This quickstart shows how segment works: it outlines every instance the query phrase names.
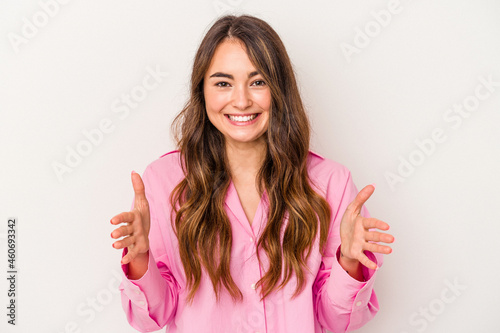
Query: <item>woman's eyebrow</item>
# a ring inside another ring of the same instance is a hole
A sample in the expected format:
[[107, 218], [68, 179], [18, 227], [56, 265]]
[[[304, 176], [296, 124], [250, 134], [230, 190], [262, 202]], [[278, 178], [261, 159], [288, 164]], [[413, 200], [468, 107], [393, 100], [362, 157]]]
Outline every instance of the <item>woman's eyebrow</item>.
[[[234, 79], [233, 75], [225, 73], [220, 72], [216, 72], [210, 76], [210, 78], [215, 77], [223, 77], [231, 79]], [[259, 74], [258, 71], [254, 71], [250, 73], [249, 72], [248, 78], [250, 78]]]

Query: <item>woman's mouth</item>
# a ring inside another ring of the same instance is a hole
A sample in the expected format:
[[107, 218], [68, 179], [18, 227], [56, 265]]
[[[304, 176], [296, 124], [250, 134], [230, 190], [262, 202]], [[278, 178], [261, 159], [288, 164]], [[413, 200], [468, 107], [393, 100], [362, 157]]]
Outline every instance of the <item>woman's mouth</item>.
[[242, 115], [244, 116], [238, 115], [234, 115], [226, 114], [226, 115], [229, 119], [230, 120], [236, 122], [249, 122], [255, 119], [258, 115], [259, 114]]

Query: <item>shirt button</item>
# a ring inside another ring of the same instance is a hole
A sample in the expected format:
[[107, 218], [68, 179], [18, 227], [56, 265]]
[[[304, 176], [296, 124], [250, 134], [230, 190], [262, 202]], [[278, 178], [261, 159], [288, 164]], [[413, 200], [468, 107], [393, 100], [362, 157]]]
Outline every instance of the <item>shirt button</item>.
[[359, 301], [356, 303], [356, 307], [357, 305], [358, 307], [362, 305], [362, 303], [363, 302]]
[[145, 302], [144, 301], [140, 301], [139, 304], [139, 305], [144, 306], [145, 304]]
[[[249, 238], [250, 242], [253, 242], [253, 238], [251, 237]], [[256, 333], [258, 333], [257, 331]]]
[[255, 290], [256, 288], [256, 286], [254, 282], [251, 286], [251, 288]]
[[138, 290], [133, 291], [138, 295], [139, 295], [142, 293]]

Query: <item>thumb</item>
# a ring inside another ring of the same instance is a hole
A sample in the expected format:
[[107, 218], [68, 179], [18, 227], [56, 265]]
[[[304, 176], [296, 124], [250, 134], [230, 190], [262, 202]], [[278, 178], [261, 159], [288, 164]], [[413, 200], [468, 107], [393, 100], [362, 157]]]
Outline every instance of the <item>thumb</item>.
[[353, 208], [356, 213], [360, 213], [362, 207], [365, 203], [371, 196], [373, 193], [375, 189], [375, 184], [371, 184], [366, 186], [358, 193], [353, 202]]
[[145, 192], [145, 187], [143, 182], [139, 174], [134, 171], [132, 171], [131, 178], [133, 187], [135, 194], [135, 200], [137, 203], [138, 199], [146, 199]]

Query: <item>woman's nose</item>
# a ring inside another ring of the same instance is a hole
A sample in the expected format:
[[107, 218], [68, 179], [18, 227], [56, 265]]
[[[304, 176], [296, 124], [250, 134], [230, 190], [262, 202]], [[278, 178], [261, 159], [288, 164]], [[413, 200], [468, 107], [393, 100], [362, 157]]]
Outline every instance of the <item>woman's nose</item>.
[[247, 109], [252, 103], [250, 94], [248, 90], [248, 87], [242, 86], [235, 86], [233, 89], [232, 101], [233, 106], [238, 109], [243, 110]]

